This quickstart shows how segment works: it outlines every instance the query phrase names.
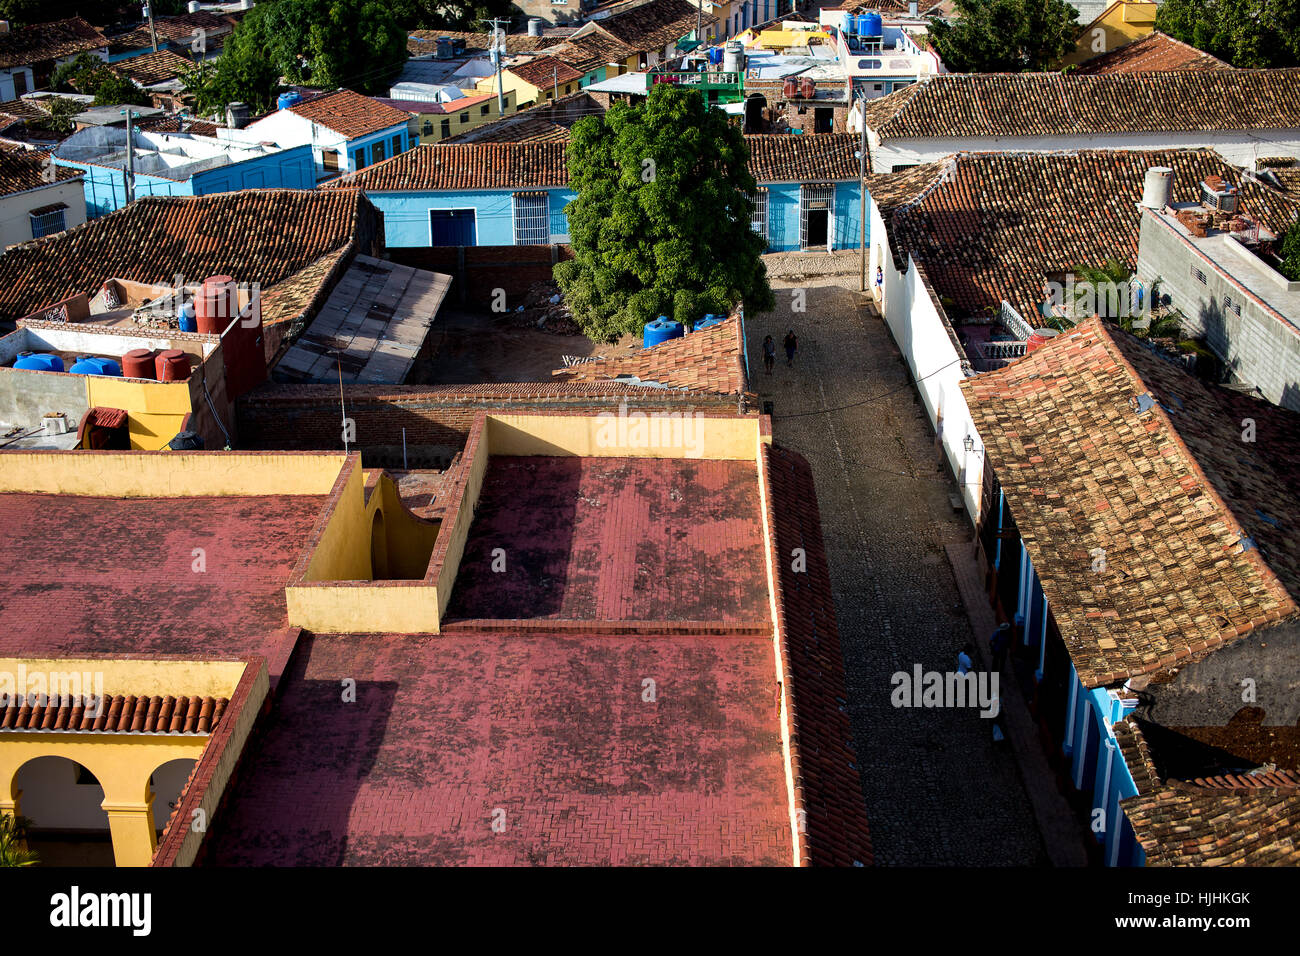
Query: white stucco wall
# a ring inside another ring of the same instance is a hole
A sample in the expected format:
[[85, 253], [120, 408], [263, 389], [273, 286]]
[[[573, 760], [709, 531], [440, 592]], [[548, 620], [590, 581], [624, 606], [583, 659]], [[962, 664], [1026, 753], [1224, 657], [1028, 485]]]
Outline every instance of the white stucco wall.
[[33, 190], [0, 197], [0, 249], [33, 239], [29, 212], [34, 209], [61, 202], [68, 207], [65, 211], [65, 228], [71, 228], [86, 222], [86, 206], [82, 180], [78, 178], [55, 183]]
[[[905, 271], [895, 267], [884, 221], [874, 200], [870, 202], [871, 242], [868, 282], [874, 287], [877, 266], [884, 274], [882, 311], [888, 328], [906, 360], [928, 416], [939, 437], [943, 455], [959, 485], [968, 518], [975, 524], [979, 518], [983, 469], [983, 442], [976, 430], [959, 383], [966, 377], [962, 364], [962, 357], [937, 299], [909, 256]], [[974, 438], [975, 451], [965, 451], [965, 438]]]

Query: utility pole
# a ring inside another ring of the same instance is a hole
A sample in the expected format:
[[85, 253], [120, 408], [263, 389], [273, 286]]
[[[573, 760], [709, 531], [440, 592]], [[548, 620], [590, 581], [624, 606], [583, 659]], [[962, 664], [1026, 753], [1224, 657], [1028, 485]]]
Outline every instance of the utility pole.
[[505, 109], [501, 61], [505, 51], [505, 28], [509, 21], [498, 18], [480, 21], [480, 22], [492, 24], [492, 31], [490, 43], [490, 53], [496, 68], [498, 103], [499, 116], [505, 117]]
[[153, 51], [158, 53], [159, 49], [153, 14], [152, 1], [145, 5], [144, 9], [148, 19]]
[[118, 112], [126, 117], [126, 150], [124, 187], [125, 203], [129, 205], [134, 200], [134, 180], [132, 110], [128, 108]]

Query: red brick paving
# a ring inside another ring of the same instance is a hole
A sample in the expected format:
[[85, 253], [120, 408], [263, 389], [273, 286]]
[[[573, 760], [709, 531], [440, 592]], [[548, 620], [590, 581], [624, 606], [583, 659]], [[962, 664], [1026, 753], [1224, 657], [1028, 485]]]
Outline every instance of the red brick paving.
[[[755, 462], [616, 458], [492, 457], [449, 605], [449, 618], [529, 618], [614, 621], [758, 621], [769, 617]], [[505, 549], [506, 572], [492, 572], [493, 550]]]
[[[0, 556], [0, 655], [194, 654], [206, 657], [257, 655], [273, 658], [287, 622], [283, 588], [325, 499], [319, 496], [127, 499], [30, 494], [0, 494], [0, 527], [5, 531]], [[193, 571], [194, 548], [205, 550], [206, 572]]]
[[[212, 822], [204, 863], [223, 865], [790, 864], [792, 849], [777, 713], [771, 637], [658, 637], [456, 633], [434, 637], [306, 635], [260, 744], [248, 757], [230, 804]], [[342, 701], [343, 679], [357, 680], [356, 703]], [[657, 682], [657, 702], [642, 701], [644, 678]], [[492, 813], [504, 809], [504, 832], [492, 832]]]

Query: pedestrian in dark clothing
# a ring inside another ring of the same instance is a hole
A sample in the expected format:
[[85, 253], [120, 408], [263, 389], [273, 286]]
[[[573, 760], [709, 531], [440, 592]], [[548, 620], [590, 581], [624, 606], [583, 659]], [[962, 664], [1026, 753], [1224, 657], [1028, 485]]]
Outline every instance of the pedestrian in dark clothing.
[[1003, 622], [997, 629], [990, 638], [990, 646], [992, 654], [993, 667], [995, 671], [1001, 671], [1010, 648], [1012, 632], [1010, 623]]
[[762, 347], [763, 351], [763, 358], [765, 369], [768, 374], [772, 373], [776, 356], [776, 349], [774, 339], [769, 335], [764, 338]]
[[787, 355], [787, 365], [791, 367], [798, 347], [797, 339], [792, 329], [788, 331], [783, 343], [785, 351]]

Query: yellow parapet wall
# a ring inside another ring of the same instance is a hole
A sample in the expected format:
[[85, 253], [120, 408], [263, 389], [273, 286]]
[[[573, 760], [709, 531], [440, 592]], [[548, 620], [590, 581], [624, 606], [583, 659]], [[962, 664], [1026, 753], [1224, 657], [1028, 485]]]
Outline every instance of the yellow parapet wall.
[[151, 382], [107, 376], [85, 375], [88, 405], [92, 408], [103, 407], [127, 410], [129, 439], [132, 448], [155, 450], [164, 448], [179, 432], [192, 409], [191, 381], [184, 381], [171, 383]]
[[0, 453], [0, 493], [42, 493], [107, 497], [259, 496], [270, 495], [328, 495], [347, 457], [340, 453], [284, 453], [201, 451], [190, 452], [24, 451]]
[[714, 417], [691, 412], [646, 412], [623, 409], [586, 416], [507, 414], [490, 414], [487, 418], [487, 447], [479, 452], [507, 456], [543, 455], [554, 456], [681, 458], [716, 460], [754, 460], [759, 437], [757, 416]]
[[[174, 695], [179, 692], [192, 695], [230, 698], [247, 666], [244, 661], [199, 661], [156, 659], [59, 658], [0, 658], [0, 696], [7, 693], [88, 694]], [[81, 683], [81, 688], [57, 687], [53, 684]], [[36, 687], [36, 681], [43, 681], [45, 687]]]
[[285, 591], [289, 620], [296, 626], [318, 633], [371, 633], [426, 634], [439, 632], [438, 588], [422, 581], [381, 582], [333, 583], [290, 585]]

